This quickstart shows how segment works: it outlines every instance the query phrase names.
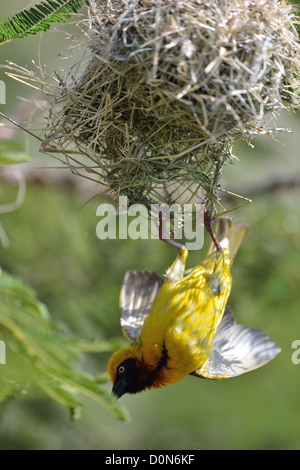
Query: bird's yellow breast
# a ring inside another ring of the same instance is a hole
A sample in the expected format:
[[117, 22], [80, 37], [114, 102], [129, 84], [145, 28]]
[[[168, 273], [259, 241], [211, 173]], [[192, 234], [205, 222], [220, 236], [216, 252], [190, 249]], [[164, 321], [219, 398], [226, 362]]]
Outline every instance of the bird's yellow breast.
[[165, 281], [142, 328], [140, 346], [143, 360], [153, 368], [160, 362], [163, 349], [167, 354], [167, 360], [166, 367], [162, 368], [160, 375], [164, 385], [168, 383], [174, 383], [201, 366], [206, 360], [210, 350], [213, 337], [222, 318], [231, 288], [231, 278], [226, 253], [219, 253], [212, 258], [207, 260], [202, 266], [193, 269], [188, 275], [175, 282]]

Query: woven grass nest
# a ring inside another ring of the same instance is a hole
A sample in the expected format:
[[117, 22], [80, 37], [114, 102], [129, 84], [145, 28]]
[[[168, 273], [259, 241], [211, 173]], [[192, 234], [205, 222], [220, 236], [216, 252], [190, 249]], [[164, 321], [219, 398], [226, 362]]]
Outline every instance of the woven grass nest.
[[179, 202], [184, 196], [185, 202], [197, 195], [216, 212], [221, 187], [220, 180], [224, 166], [233, 161], [232, 146], [238, 137], [248, 142], [253, 136], [266, 131], [263, 122], [267, 113], [274, 113], [283, 108], [297, 108], [299, 104], [300, 49], [293, 8], [284, 1], [270, 0], [131, 0], [107, 1], [90, 1], [88, 20], [81, 24], [85, 37], [86, 48], [81, 60], [68, 69], [60, 80], [51, 108], [43, 149], [57, 152], [65, 156], [65, 161], [74, 173], [99, 181], [115, 196], [127, 195], [130, 203]]

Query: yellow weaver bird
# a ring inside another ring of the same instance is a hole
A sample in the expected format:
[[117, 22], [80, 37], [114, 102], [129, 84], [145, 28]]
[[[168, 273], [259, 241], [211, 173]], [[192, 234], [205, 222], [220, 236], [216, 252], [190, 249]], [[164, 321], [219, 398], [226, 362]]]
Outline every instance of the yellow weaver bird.
[[123, 333], [129, 341], [128, 346], [114, 353], [108, 362], [108, 373], [113, 385], [113, 393], [118, 398], [127, 393], [135, 393], [146, 389], [157, 388], [177, 382], [189, 374], [208, 379], [219, 379], [236, 376], [260, 367], [275, 357], [281, 351], [264, 331], [237, 324], [227, 304], [232, 284], [230, 269], [236, 254], [248, 230], [246, 225], [239, 223], [234, 225], [230, 219], [221, 219], [216, 237], [210, 230], [213, 240], [203, 264], [186, 271], [185, 266], [188, 253], [184, 247], [168, 240], [164, 240], [178, 247], [178, 254], [173, 264], [167, 271], [164, 279], [154, 272], [144, 271], [128, 271], [125, 276], [120, 298], [121, 322]]

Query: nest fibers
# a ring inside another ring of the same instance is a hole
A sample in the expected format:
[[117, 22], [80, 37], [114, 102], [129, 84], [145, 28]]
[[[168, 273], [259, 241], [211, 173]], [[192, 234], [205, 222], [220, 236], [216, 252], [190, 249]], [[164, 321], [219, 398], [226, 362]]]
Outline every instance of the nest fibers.
[[267, 131], [261, 125], [266, 113], [299, 106], [300, 47], [292, 8], [285, 1], [269, 0], [172, 0], [108, 1], [91, 1], [88, 23], [83, 26], [88, 46], [83, 58], [67, 71], [54, 100], [49, 118], [49, 132], [43, 146], [45, 150], [50, 149], [64, 154], [72, 171], [103, 183], [115, 195], [128, 195], [130, 203], [176, 202], [184, 194], [191, 198], [201, 187], [203, 200], [212, 204], [215, 210], [222, 168], [232, 160], [231, 146], [236, 138], [249, 139], [255, 134]]

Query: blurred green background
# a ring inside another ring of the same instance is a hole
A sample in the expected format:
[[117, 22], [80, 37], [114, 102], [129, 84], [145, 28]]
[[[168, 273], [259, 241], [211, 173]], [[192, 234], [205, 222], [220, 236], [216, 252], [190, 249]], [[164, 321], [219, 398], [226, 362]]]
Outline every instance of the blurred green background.
[[[285, 449], [300, 449], [300, 366], [291, 362], [293, 340], [300, 340], [300, 184], [299, 150], [300, 118], [299, 114], [282, 113], [276, 126], [293, 129], [293, 134], [282, 133], [256, 138], [254, 150], [237, 146], [236, 150], [239, 160], [224, 170], [224, 184], [228, 189], [253, 199], [253, 203], [232, 213], [235, 221], [242, 220], [249, 224], [250, 231], [233, 267], [233, 287], [230, 303], [238, 322], [264, 329], [283, 350], [274, 361], [261, 369], [237, 378], [221, 381], [207, 381], [188, 377], [177, 384], [154, 391], [123, 397], [122, 402], [131, 415], [131, 423], [119, 422], [97, 404], [87, 401], [79, 421], [72, 423], [66, 409], [43, 396], [25, 396], [14, 399], [0, 408], [0, 449]], [[163, 273], [174, 258], [174, 250], [159, 241], [98, 240], [96, 236], [96, 208], [102, 199], [98, 197], [85, 204], [98, 191], [83, 180], [71, 177], [68, 170], [39, 168], [58, 164], [38, 153], [39, 143], [20, 131], [0, 127], [0, 138], [15, 139], [25, 143], [32, 162], [18, 166], [28, 180], [25, 200], [21, 208], [0, 218], [10, 243], [7, 248], [0, 247], [0, 267], [10, 273], [19, 276], [36, 290], [39, 297], [48, 307], [54, 320], [73, 335], [87, 339], [107, 339], [120, 336], [118, 297], [124, 274], [129, 269], [148, 269]], [[59, 25], [43, 35], [17, 40], [0, 48], [1, 64], [11, 61], [31, 69], [35, 67], [32, 62], [47, 64], [48, 73], [61, 70], [69, 62], [58, 55], [66, 49], [65, 31], [72, 34], [75, 29], [72, 25]], [[41, 126], [47, 107], [34, 118], [32, 101], [44, 99], [40, 94], [6, 77], [1, 67], [0, 79], [5, 81], [7, 88], [7, 105], [1, 105], [0, 110], [23, 124], [31, 117], [30, 127]], [[109, 354], [86, 355], [83, 368], [94, 373], [105, 372]], [[16, 0], [0, 7], [1, 18], [5, 19], [29, 5], [27, 1]], [[0, 204], [13, 199], [16, 189], [9, 182], [1, 181]], [[188, 266], [194, 265], [204, 257], [205, 249], [198, 252], [190, 252]], [[225, 200], [228, 208], [240, 201]]]

